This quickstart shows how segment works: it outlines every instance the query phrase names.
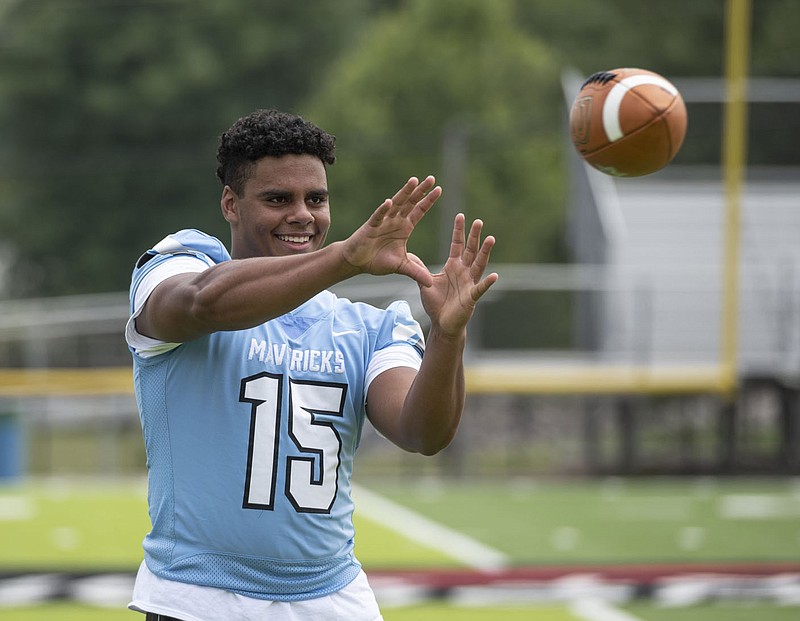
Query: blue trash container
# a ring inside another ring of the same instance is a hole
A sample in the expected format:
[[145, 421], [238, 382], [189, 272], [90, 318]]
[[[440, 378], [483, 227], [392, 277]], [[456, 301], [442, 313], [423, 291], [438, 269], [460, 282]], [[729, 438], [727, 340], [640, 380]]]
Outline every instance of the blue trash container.
[[23, 474], [24, 464], [24, 443], [22, 425], [19, 415], [0, 412], [0, 481], [19, 478]]

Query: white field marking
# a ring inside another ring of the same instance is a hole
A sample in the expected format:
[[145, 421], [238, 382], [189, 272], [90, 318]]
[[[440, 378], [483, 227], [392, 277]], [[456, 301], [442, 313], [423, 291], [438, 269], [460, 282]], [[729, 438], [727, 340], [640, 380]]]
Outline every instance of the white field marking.
[[619, 120], [619, 112], [622, 101], [626, 94], [635, 87], [648, 84], [658, 86], [670, 93], [673, 97], [677, 95], [677, 89], [665, 79], [657, 76], [645, 75], [635, 75], [623, 79], [613, 86], [604, 101], [602, 114], [604, 130], [610, 142], [621, 139], [623, 135]]
[[552, 547], [559, 551], [568, 551], [576, 548], [581, 538], [581, 531], [575, 527], [567, 526], [560, 526], [554, 530], [550, 538]]
[[706, 537], [706, 529], [698, 526], [684, 526], [677, 532], [677, 544], [680, 549], [687, 551], [694, 551], [700, 549], [704, 545]]
[[0, 497], [0, 521], [27, 521], [33, 519], [36, 515], [37, 511], [33, 500], [24, 496], [7, 496], [5, 497]]
[[50, 536], [51, 541], [56, 548], [63, 551], [69, 551], [77, 549], [81, 543], [81, 535], [75, 528], [67, 526], [62, 526], [51, 529]]
[[571, 614], [585, 621], [642, 621], [641, 619], [632, 615], [613, 606], [604, 600], [592, 598], [584, 598], [576, 601], [570, 604], [569, 609]]
[[86, 604], [102, 607], [113, 607], [126, 606], [130, 601], [135, 579], [131, 574], [105, 574], [92, 576], [86, 578], [73, 581], [70, 586], [73, 600]]
[[497, 550], [483, 544], [468, 536], [444, 526], [360, 486], [353, 485], [353, 493], [358, 511], [370, 519], [401, 534], [406, 537], [428, 547], [439, 551], [464, 563], [469, 566], [480, 570], [489, 571], [507, 568], [510, 563], [508, 556]]
[[720, 516], [724, 519], [754, 520], [787, 519], [800, 517], [800, 498], [767, 494], [727, 494], [721, 498], [718, 511]]
[[23, 605], [37, 604], [52, 597], [58, 593], [61, 581], [57, 574], [35, 574], [15, 577], [3, 580], [0, 584], [0, 610]]

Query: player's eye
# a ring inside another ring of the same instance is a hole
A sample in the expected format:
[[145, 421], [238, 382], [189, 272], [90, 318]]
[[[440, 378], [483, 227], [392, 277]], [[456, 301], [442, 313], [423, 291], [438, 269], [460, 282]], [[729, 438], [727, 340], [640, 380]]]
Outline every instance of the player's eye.
[[273, 195], [265, 198], [265, 202], [276, 205], [282, 205], [286, 203], [288, 199], [286, 196], [280, 195]]

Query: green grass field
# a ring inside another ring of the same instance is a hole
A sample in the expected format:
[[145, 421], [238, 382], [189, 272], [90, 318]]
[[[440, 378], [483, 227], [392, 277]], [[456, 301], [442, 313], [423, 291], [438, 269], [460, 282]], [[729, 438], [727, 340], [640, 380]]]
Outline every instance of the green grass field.
[[694, 479], [608, 479], [603, 481], [577, 482], [518, 480], [506, 484], [466, 482], [459, 484], [423, 481], [402, 485], [380, 484], [381, 494], [508, 554], [514, 565], [550, 563], [609, 563], [739, 561], [800, 561], [800, 481], [792, 479], [742, 480]]
[[[374, 482], [365, 485], [388, 499], [497, 551], [512, 566], [571, 564], [796, 561], [800, 558], [800, 483], [793, 480], [610, 480], [594, 482], [514, 481], [507, 484], [468, 482], [419, 481], [407, 483]], [[149, 528], [143, 482], [104, 482], [51, 480], [0, 487], [0, 571], [134, 571], [141, 559], [140, 541]], [[449, 555], [447, 541], [432, 544], [420, 532], [398, 533], [378, 510], [357, 509], [357, 553], [368, 573], [391, 569], [454, 568], [465, 562]], [[767, 601], [706, 602], [694, 607], [664, 608], [645, 600], [635, 600], [623, 608], [642, 621], [788, 621], [800, 618], [800, 606], [779, 606]], [[466, 607], [438, 601], [384, 609], [386, 621], [533, 619], [545, 621], [578, 621], [567, 605], [546, 604], [509, 606], [489, 605]], [[142, 617], [129, 611], [62, 603], [22, 607], [6, 607], [0, 590], [0, 621], [82, 620], [134, 621]]]

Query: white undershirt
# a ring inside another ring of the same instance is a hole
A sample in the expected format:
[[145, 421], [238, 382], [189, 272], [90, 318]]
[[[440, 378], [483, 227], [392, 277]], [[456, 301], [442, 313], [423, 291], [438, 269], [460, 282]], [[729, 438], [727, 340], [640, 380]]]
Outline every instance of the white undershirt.
[[128, 606], [131, 610], [154, 613], [177, 618], [183, 621], [259, 621], [263, 619], [271, 621], [305, 621], [314, 620], [337, 621], [383, 621], [373, 592], [363, 571], [350, 583], [340, 590], [329, 595], [307, 600], [284, 602], [256, 599], [212, 587], [204, 587], [159, 578], [147, 568], [146, 563], [142, 562], [137, 575], [132, 600]]
[[137, 287], [133, 303], [133, 312], [127, 322], [125, 334], [128, 345], [133, 348], [136, 354], [144, 358], [150, 358], [166, 352], [178, 347], [181, 343], [168, 343], [142, 335], [136, 330], [135, 319], [140, 315], [145, 303], [154, 289], [162, 282], [168, 278], [183, 273], [198, 273], [204, 271], [210, 267], [206, 262], [194, 256], [186, 255], [179, 255], [161, 263], [148, 273]]

